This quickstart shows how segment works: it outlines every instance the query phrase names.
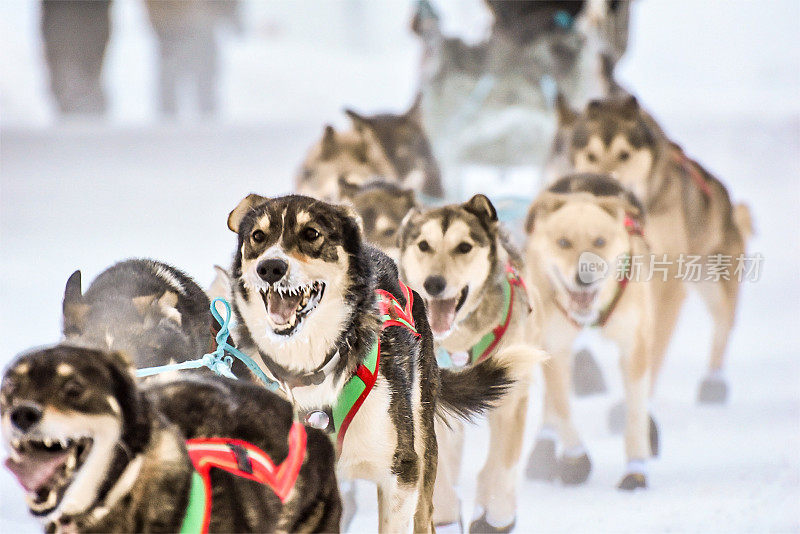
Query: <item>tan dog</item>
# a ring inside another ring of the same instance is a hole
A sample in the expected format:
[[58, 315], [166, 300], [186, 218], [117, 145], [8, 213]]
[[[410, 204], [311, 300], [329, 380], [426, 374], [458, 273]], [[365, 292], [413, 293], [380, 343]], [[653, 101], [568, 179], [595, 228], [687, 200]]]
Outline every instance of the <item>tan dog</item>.
[[[570, 350], [576, 337], [585, 326], [598, 326], [605, 337], [615, 342], [619, 347], [628, 409], [625, 434], [625, 445], [628, 467], [618, 488], [628, 490], [646, 486], [645, 462], [658, 443], [648, 443], [648, 416], [646, 406], [649, 391], [652, 347], [654, 330], [651, 318], [650, 283], [631, 276], [624, 262], [647, 251], [647, 246], [639, 231], [635, 217], [639, 216], [641, 208], [636, 200], [609, 177], [579, 175], [562, 179], [540, 196], [530, 208], [526, 228], [528, 235], [526, 250], [527, 279], [539, 292], [543, 301], [544, 345], [553, 358], [543, 366], [546, 387], [543, 426], [528, 467], [528, 477], [550, 479], [558, 475], [567, 484], [583, 483], [588, 477], [592, 465], [571, 419], [569, 397]], [[558, 438], [563, 446], [562, 459], [557, 463], [555, 451]], [[585, 192], [571, 192], [570, 182], [579, 182]]]
[[642, 110], [634, 97], [591, 102], [573, 125], [569, 146], [570, 162], [576, 171], [611, 173], [643, 201], [648, 220], [648, 239], [655, 259], [668, 262], [667, 272], [654, 277], [654, 321], [657, 326], [653, 349], [655, 379], [660, 368], [685, 296], [685, 287], [681, 278], [688, 271], [682, 264], [681, 255], [700, 256], [704, 268], [689, 280], [705, 302], [715, 322], [708, 374], [701, 386], [698, 398], [700, 402], [724, 402], [727, 397], [727, 385], [722, 375], [725, 352], [735, 317], [739, 286], [737, 276], [715, 277], [710, 270], [720, 257], [730, 258], [734, 264], [745, 253], [745, 243], [752, 231], [749, 210], [744, 204], [733, 205], [725, 186], [696, 162], [688, 158], [680, 147], [670, 141], [652, 118]]
[[[437, 359], [441, 367], [470, 369], [475, 363], [488, 359], [507, 365], [517, 382], [514, 387], [488, 415], [491, 436], [489, 453], [478, 480], [476, 520], [470, 530], [480, 532], [508, 531], [514, 524], [516, 513], [517, 465], [520, 457], [528, 399], [529, 379], [535, 363], [544, 358], [537, 342], [538, 326], [523, 284], [516, 274], [521, 262], [518, 254], [507, 245], [494, 207], [484, 195], [477, 195], [464, 204], [447, 206], [427, 211], [411, 210], [400, 231], [400, 264], [402, 276], [410, 286], [418, 290], [426, 301], [429, 320], [437, 347]], [[439, 423], [436, 429], [441, 461], [439, 465], [434, 493], [434, 522], [440, 525], [460, 522], [459, 499], [454, 487], [458, 477], [463, 441], [463, 425], [456, 423]]]

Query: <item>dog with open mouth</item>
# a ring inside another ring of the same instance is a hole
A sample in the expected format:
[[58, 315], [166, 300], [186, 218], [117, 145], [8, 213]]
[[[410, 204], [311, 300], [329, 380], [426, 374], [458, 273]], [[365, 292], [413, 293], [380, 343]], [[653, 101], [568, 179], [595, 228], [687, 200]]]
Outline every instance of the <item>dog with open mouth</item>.
[[351, 208], [300, 196], [266, 198], [251, 193], [229, 214], [228, 227], [238, 235], [238, 244], [230, 272], [239, 346], [282, 385], [282, 390], [293, 403], [299, 417], [331, 433], [339, 452], [337, 471], [344, 479], [365, 478], [378, 484], [379, 523], [381, 532], [407, 532], [413, 522], [414, 532], [431, 531], [432, 495], [437, 462], [437, 444], [434, 432], [434, 413], [450, 411], [465, 417], [484, 411], [500, 398], [512, 379], [507, 368], [490, 359], [464, 373], [438, 372], [423, 300], [399, 281], [395, 263], [382, 252], [364, 243], [357, 218]]
[[183, 380], [138, 387], [129, 361], [119, 353], [64, 344], [24, 353], [7, 368], [0, 391], [0, 408], [3, 442], [9, 454], [6, 464], [22, 485], [30, 513], [41, 520], [47, 532], [274, 532], [337, 532], [341, 508], [334, 468], [335, 454], [326, 434], [294, 422], [290, 404], [259, 386], [249, 383], [188, 373]]
[[[491, 442], [487, 459], [478, 479], [476, 519], [469, 530], [479, 532], [507, 532], [513, 527], [516, 517], [517, 468], [523, 439], [530, 381], [536, 362], [544, 360], [538, 337], [540, 330], [535, 291], [530, 298], [518, 273], [521, 269], [521, 259], [508, 241], [497, 217], [497, 212], [488, 198], [479, 194], [464, 203], [426, 210], [413, 209], [407, 216], [400, 230], [400, 267], [403, 280], [423, 295], [437, 348], [437, 359], [442, 367], [463, 371], [483, 361], [496, 361], [510, 369], [515, 379], [515, 386], [488, 414]], [[454, 488], [460, 468], [464, 428], [458, 421], [437, 425], [437, 438], [440, 443], [440, 461], [434, 497], [434, 521], [441, 526], [460, 523], [460, 502]]]
[[[646, 461], [659, 450], [657, 428], [647, 412], [654, 333], [651, 311], [651, 280], [632, 271], [632, 258], [644, 255], [649, 249], [642, 232], [642, 207], [640, 201], [610, 176], [583, 174], [562, 178], [542, 194], [531, 206], [526, 223], [527, 240], [526, 253], [527, 281], [538, 289], [542, 300], [544, 349], [553, 357], [543, 368], [546, 388], [542, 428], [529, 461], [527, 474], [530, 478], [551, 480], [558, 477], [566, 484], [580, 484], [590, 475], [591, 463], [572, 421], [569, 406], [570, 353], [573, 342], [582, 329], [590, 326], [599, 327], [602, 335], [619, 346], [628, 413], [625, 434], [625, 448], [628, 464], [618, 488], [626, 490], [646, 487]], [[557, 460], [556, 449], [560, 440], [562, 447], [561, 459]]]

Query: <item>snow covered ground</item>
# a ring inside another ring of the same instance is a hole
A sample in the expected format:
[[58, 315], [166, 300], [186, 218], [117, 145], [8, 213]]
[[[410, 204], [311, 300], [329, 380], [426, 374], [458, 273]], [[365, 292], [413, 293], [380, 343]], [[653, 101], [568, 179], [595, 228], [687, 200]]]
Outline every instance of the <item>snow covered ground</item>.
[[[416, 43], [406, 30], [410, 2], [370, 3], [357, 29], [338, 4], [324, 1], [317, 10], [283, 2], [248, 4], [245, 35], [226, 37], [222, 120], [212, 123], [156, 124], [152, 119], [151, 91], [153, 48], [139, 3], [118, 0], [114, 9], [116, 30], [107, 62], [113, 116], [108, 123], [53, 123], [37, 49], [35, 3], [11, 0], [0, 4], [0, 321], [5, 338], [0, 356], [0, 368], [25, 347], [57, 341], [64, 283], [73, 269], [81, 268], [87, 281], [116, 260], [147, 255], [175, 263], [207, 285], [213, 275], [212, 264], [228, 264], [235, 240], [224, 224], [228, 211], [250, 190], [272, 195], [288, 191], [295, 168], [325, 121], [343, 122], [338, 110], [346, 104], [365, 111], [403, 108], [410, 100], [415, 87]], [[575, 416], [595, 465], [592, 477], [580, 488], [521, 481], [517, 532], [735, 532], [800, 530], [800, 247], [796, 212], [800, 196], [800, 10], [798, 2], [694, 1], [637, 2], [631, 48], [619, 76], [661, 120], [669, 133], [729, 185], [733, 198], [750, 203], [758, 232], [749, 249], [765, 257], [762, 279], [743, 287], [738, 323], [729, 350], [730, 403], [720, 407], [699, 407], [693, 400], [707, 360], [710, 322], [697, 298], [688, 299], [652, 406], [662, 430], [662, 455], [650, 465], [650, 489], [629, 496], [613, 489], [624, 468], [622, 439], [606, 430], [606, 411], [622, 394], [613, 351], [598, 343], [610, 394], [576, 401]], [[0, 532], [34, 532], [39, 528], [27, 515], [20, 490], [6, 470], [0, 468]], [[469, 518], [477, 474], [486, 452], [487, 432], [480, 424], [470, 434], [461, 484], [466, 522]], [[452, 0], [444, 4], [454, 29], [480, 36], [486, 18], [474, 4]], [[351, 532], [370, 532], [376, 529], [374, 486], [358, 484], [360, 511]], [[526, 458], [539, 418], [539, 387], [535, 389], [528, 420]]]

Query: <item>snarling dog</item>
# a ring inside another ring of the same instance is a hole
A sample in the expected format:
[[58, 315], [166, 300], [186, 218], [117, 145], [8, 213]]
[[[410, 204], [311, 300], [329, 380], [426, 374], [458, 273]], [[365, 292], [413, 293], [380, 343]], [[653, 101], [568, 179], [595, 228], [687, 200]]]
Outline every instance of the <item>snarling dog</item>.
[[296, 195], [271, 199], [250, 194], [229, 215], [228, 225], [239, 237], [231, 272], [233, 304], [238, 324], [236, 342], [280, 383], [302, 418], [330, 431], [336, 438], [339, 451], [338, 470], [343, 478], [365, 478], [378, 484], [379, 518], [381, 532], [407, 532], [413, 517], [415, 531], [431, 530], [432, 494], [437, 462], [437, 446], [434, 431], [434, 410], [449, 411], [466, 416], [490, 407], [513, 380], [505, 366], [489, 359], [463, 373], [438, 372], [423, 300], [399, 282], [396, 266], [386, 255], [362, 242], [362, 232], [351, 209]]
[[344, 110], [352, 124], [352, 129], [339, 132], [327, 125], [320, 141], [311, 148], [296, 180], [296, 192], [326, 200], [337, 200], [342, 197], [338, 187], [341, 183], [359, 186], [377, 179], [436, 198], [442, 197], [443, 193], [440, 170], [422, 126], [418, 98], [408, 111], [400, 114], [384, 113], [373, 115], [364, 115], [349, 109]]
[[[654, 276], [653, 292], [654, 322], [658, 327], [653, 349], [654, 382], [660, 369], [685, 296], [685, 281], [700, 294], [713, 318], [714, 328], [708, 374], [701, 385], [698, 396], [699, 402], [724, 402], [727, 396], [727, 384], [722, 374], [725, 353], [735, 317], [739, 286], [736, 276], [713, 276], [710, 272], [717, 258], [728, 258], [731, 263], [744, 256], [746, 242], [752, 232], [750, 213], [745, 204], [734, 205], [725, 186], [698, 163], [688, 157], [679, 146], [671, 142], [651, 116], [640, 107], [635, 97], [590, 102], [574, 124], [569, 145], [570, 162], [576, 171], [611, 173], [627, 188], [643, 201], [647, 217], [648, 238], [654, 257], [666, 265], [666, 274]], [[681, 277], [681, 254], [684, 261], [693, 261], [690, 256], [699, 257], [702, 270], [697, 276]]]
[[291, 405], [258, 385], [218, 378], [189, 378], [143, 390], [136, 385], [129, 361], [119, 353], [67, 345], [61, 345], [24, 353], [7, 369], [0, 392], [3, 442], [10, 455], [6, 464], [23, 486], [30, 513], [41, 520], [47, 532], [210, 532], [337, 531], [341, 507], [335, 477], [333, 448], [324, 433], [293, 422]]
[[83, 294], [81, 286], [81, 271], [75, 271], [67, 281], [63, 302], [63, 334], [69, 343], [120, 351], [129, 355], [137, 367], [157, 366], [197, 358], [211, 350], [211, 316], [209, 312], [209, 300], [201, 288], [187, 275], [171, 265], [147, 259], [131, 259], [116, 264], [102, 272]]
[[[494, 207], [485, 195], [476, 195], [466, 203], [410, 212], [400, 231], [400, 267], [403, 280], [423, 295], [436, 345], [439, 364], [446, 368], [465, 369], [482, 361], [496, 361], [509, 368], [517, 381], [515, 387], [488, 415], [491, 436], [489, 453], [478, 480], [476, 520], [471, 528], [479, 532], [510, 530], [515, 520], [516, 506], [517, 465], [520, 457], [528, 400], [529, 379], [536, 362], [542, 359], [538, 341], [539, 327], [524, 285], [517, 273], [521, 268], [521, 258], [506, 240]], [[434, 498], [436, 523], [441, 525], [460, 522], [460, 505], [455, 489], [461, 462], [463, 425], [456, 423], [437, 425], [437, 437], [440, 441], [440, 461]]]
[[[619, 346], [628, 411], [625, 438], [625, 449], [628, 462], [626, 473], [618, 487], [628, 490], [646, 486], [645, 462], [657, 448], [655, 424], [648, 417], [647, 406], [655, 329], [652, 321], [651, 282], [631, 274], [631, 258], [646, 253], [648, 248], [641, 231], [642, 207], [636, 198], [610, 177], [599, 175], [576, 175], [563, 178], [541, 195], [531, 206], [526, 223], [527, 232], [526, 259], [528, 281], [538, 289], [542, 299], [545, 348], [553, 358], [543, 366], [546, 388], [542, 428], [528, 466], [528, 477], [552, 479], [558, 475], [565, 484], [583, 483], [589, 476], [591, 464], [571, 417], [569, 397], [570, 355], [572, 344], [583, 327], [598, 326], [602, 334]], [[560, 461], [555, 458], [558, 440], [564, 449]]]
[[379, 248], [397, 262], [399, 258], [398, 239], [398, 231], [402, 222], [410, 210], [418, 205], [414, 190], [402, 188], [394, 184], [383, 181], [373, 181], [359, 187], [345, 183], [341, 184], [340, 189], [344, 201], [352, 205], [360, 217], [363, 225], [364, 239]]

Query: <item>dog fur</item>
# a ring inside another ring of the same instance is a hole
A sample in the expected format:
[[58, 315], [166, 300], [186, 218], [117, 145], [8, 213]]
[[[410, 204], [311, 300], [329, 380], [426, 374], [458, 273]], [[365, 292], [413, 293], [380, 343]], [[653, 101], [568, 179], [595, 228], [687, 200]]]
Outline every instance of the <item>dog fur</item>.
[[[47, 532], [178, 532], [184, 517], [193, 468], [186, 450], [185, 439], [196, 437], [224, 437], [248, 440], [280, 463], [288, 452], [287, 437], [293, 416], [290, 404], [257, 385], [219, 378], [204, 378], [199, 375], [145, 389], [137, 387], [129, 361], [119, 353], [64, 344], [25, 353], [11, 364], [3, 380], [0, 401], [3, 441], [11, 456], [8, 465], [23, 473], [37, 463], [53, 458], [61, 464], [49, 475], [27, 482], [38, 487], [26, 493], [31, 513], [41, 520]], [[330, 532], [337, 531], [341, 509], [334, 469], [334, 452], [327, 435], [307, 427], [307, 452], [294, 489], [284, 505], [270, 488], [218, 469], [211, 472], [213, 503], [209, 530], [213, 532]], [[49, 445], [50, 453], [40, 449]]]
[[[570, 163], [577, 172], [611, 173], [626, 187], [642, 199], [647, 216], [647, 239], [656, 258], [661, 259], [665, 254], [671, 265], [665, 281], [659, 276], [653, 287], [654, 322], [659, 326], [653, 349], [653, 384], [660, 369], [685, 296], [685, 284], [676, 277], [678, 266], [677, 258], [681, 254], [699, 255], [705, 259], [716, 254], [728, 255], [735, 259], [745, 253], [745, 244], [753, 229], [748, 208], [743, 204], [734, 205], [725, 186], [698, 163], [686, 156], [682, 149], [668, 138], [649, 114], [642, 110], [634, 96], [624, 98], [590, 102], [574, 124], [569, 145]], [[690, 282], [706, 303], [715, 324], [707, 376], [701, 386], [699, 397], [700, 401], [723, 402], [727, 395], [727, 386], [722, 376], [724, 357], [735, 316], [738, 297], [739, 283], [733, 275], [729, 280]]]
[[[493, 205], [484, 195], [476, 195], [467, 202], [423, 211], [416, 208], [408, 214], [400, 232], [400, 264], [402, 279], [424, 296], [437, 347], [454, 354], [467, 351], [499, 324], [504, 312], [503, 286], [506, 282], [506, 265], [522, 270], [520, 258], [506, 240]], [[484, 528], [482, 521], [504, 527], [514, 522], [516, 514], [517, 466], [521, 451], [528, 400], [529, 381], [536, 362], [543, 359], [538, 337], [541, 324], [537, 323], [538, 303], [529, 300], [524, 287], [512, 286], [514, 302], [508, 329], [488, 357], [509, 368], [516, 380], [515, 387], [488, 414], [491, 437], [487, 459], [478, 479], [476, 517], [482, 517], [472, 526]], [[437, 525], [460, 522], [460, 503], [454, 487], [460, 467], [463, 425], [456, 423], [437, 425], [437, 437], [440, 442], [440, 460], [434, 497], [434, 518]], [[537, 308], [533, 313], [529, 301]]]
[[[529, 465], [529, 475], [535, 478], [553, 478], [558, 474], [565, 483], [581, 483], [588, 477], [591, 464], [572, 420], [569, 398], [571, 347], [582, 327], [600, 320], [600, 333], [619, 346], [628, 411], [625, 435], [625, 450], [629, 466], [619, 488], [630, 489], [646, 486], [645, 462], [651, 455], [647, 406], [655, 331], [652, 321], [651, 283], [634, 277], [621, 289], [614, 269], [623, 254], [638, 255], [649, 251], [642, 236], [628, 231], [625, 225], [625, 216], [641, 221], [641, 203], [612, 178], [600, 175], [572, 175], [560, 180], [540, 196], [531, 206], [526, 224], [528, 236], [526, 248], [527, 280], [542, 296], [543, 334], [545, 348], [552, 357], [543, 367], [546, 388], [542, 429]], [[579, 274], [581, 259], [588, 251], [601, 258], [609, 268], [605, 276], [585, 280]], [[556, 460], [555, 450], [558, 440], [564, 449], [560, 461]], [[611, 310], [606, 320], [599, 319], [604, 310]]]
[[[433, 343], [422, 300], [414, 293], [413, 316], [420, 337], [401, 327], [381, 330], [375, 306], [375, 289], [387, 290], [404, 304], [395, 264], [381, 252], [363, 243], [358, 221], [350, 209], [297, 195], [272, 199], [249, 194], [230, 214], [227, 226], [239, 236], [231, 273], [233, 304], [238, 324], [237, 343], [281, 383], [298, 411], [333, 405], [342, 387], [380, 335], [381, 357], [377, 382], [352, 421], [343, 441], [337, 468], [343, 478], [365, 478], [378, 484], [379, 518], [381, 532], [406, 532], [412, 523], [415, 531], [431, 531], [432, 494], [438, 456], [433, 421], [436, 409], [469, 415], [488, 408], [503, 392], [511, 380], [505, 368], [490, 360], [462, 374], [439, 372], [433, 353]], [[298, 385], [299, 377], [326, 369], [320, 382]]]
[[63, 302], [63, 334], [69, 343], [123, 352], [129, 355], [137, 367], [156, 366], [198, 358], [211, 349], [211, 318], [208, 298], [201, 288], [186, 274], [170, 265], [149, 259], [131, 259], [116, 264], [102, 272], [83, 294], [81, 287], [81, 271], [74, 271], [66, 285]]

